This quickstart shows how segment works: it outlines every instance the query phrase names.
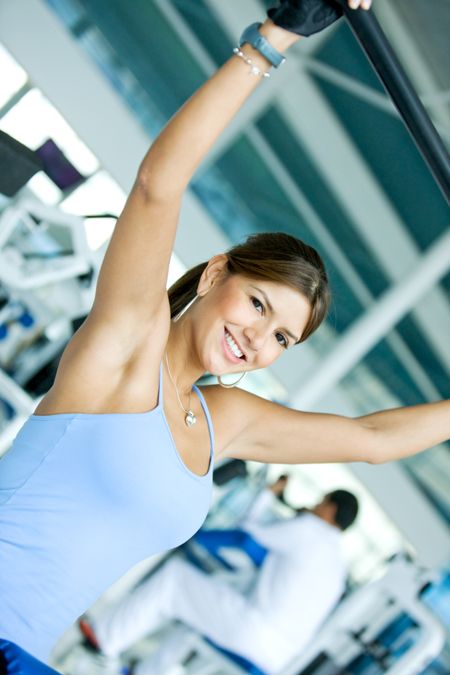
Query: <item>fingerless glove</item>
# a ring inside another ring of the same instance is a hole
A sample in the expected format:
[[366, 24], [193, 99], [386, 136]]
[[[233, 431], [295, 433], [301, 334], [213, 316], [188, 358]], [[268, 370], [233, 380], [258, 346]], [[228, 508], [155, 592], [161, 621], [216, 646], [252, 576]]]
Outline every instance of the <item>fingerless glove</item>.
[[337, 2], [333, 0], [280, 0], [279, 5], [268, 10], [267, 15], [275, 24], [284, 29], [302, 36], [309, 36], [319, 32], [333, 23], [342, 16], [342, 10]]

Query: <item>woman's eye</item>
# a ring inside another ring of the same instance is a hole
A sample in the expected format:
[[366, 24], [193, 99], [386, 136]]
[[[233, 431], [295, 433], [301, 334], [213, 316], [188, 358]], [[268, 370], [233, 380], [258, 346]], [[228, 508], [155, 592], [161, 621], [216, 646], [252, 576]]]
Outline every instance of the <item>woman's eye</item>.
[[252, 297], [251, 300], [255, 308], [262, 314], [264, 313], [264, 307], [262, 303], [255, 297]]
[[281, 333], [276, 333], [276, 338], [279, 344], [285, 348], [288, 348], [289, 344], [287, 338]]

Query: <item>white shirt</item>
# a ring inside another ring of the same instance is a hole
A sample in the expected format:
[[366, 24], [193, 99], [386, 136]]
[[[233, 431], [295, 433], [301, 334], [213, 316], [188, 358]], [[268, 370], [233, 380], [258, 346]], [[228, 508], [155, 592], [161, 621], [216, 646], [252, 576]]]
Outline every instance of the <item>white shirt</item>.
[[307, 513], [269, 525], [259, 525], [247, 522], [245, 528], [259, 543], [270, 550], [257, 576], [255, 585], [250, 594], [250, 598], [271, 624], [280, 631], [293, 644], [293, 648], [297, 654], [309, 641], [338, 601], [344, 590], [347, 571], [343, 557], [340, 530], [311, 513]]

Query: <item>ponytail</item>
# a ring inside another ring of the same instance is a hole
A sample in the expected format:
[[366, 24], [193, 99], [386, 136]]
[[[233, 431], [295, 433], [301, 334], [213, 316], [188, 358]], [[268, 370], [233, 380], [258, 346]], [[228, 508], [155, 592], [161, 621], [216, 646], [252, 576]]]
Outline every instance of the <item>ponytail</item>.
[[198, 284], [202, 274], [208, 263], [203, 262], [190, 269], [177, 280], [169, 289], [168, 293], [170, 308], [171, 319], [177, 316], [184, 308], [196, 295]]

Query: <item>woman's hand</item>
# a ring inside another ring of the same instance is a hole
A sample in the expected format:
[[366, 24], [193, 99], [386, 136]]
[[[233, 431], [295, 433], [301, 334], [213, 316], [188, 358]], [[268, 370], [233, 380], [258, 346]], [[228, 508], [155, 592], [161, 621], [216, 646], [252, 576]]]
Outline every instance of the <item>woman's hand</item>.
[[350, 8], [355, 9], [361, 8], [362, 9], [366, 10], [370, 9], [372, 2], [372, 0], [348, 0], [348, 4]]
[[[321, 31], [333, 23], [341, 17], [343, 13], [340, 0], [280, 0], [279, 5], [268, 10], [268, 17], [278, 26], [288, 31], [304, 36], [308, 36]], [[372, 0], [347, 0], [349, 8], [356, 9], [360, 8], [366, 10], [370, 9]]]

